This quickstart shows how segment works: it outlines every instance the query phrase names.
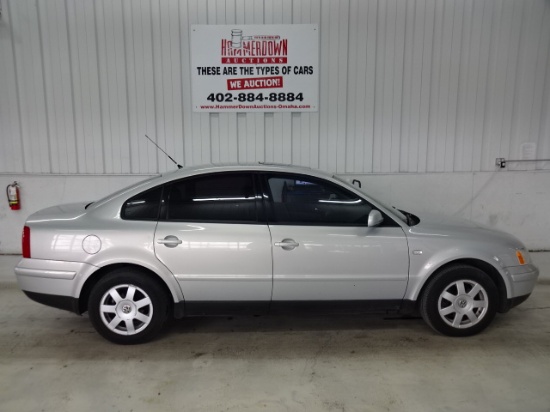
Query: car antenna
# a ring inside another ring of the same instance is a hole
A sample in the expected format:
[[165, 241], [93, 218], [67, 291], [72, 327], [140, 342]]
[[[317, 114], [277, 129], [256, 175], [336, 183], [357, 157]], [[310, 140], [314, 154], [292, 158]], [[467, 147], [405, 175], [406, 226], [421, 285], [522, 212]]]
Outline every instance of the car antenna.
[[145, 137], [150, 141], [161, 151], [179, 168], [177, 169], [180, 169], [184, 167], [178, 163], [165, 151], [160, 147], [159, 147], [157, 143], [155, 142], [145, 134]]

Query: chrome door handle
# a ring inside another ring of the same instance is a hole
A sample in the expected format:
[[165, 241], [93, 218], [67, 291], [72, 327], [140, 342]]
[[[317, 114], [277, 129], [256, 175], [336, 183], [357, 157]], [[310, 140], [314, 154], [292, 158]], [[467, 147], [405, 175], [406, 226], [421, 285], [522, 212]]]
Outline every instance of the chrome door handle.
[[274, 244], [275, 246], [283, 248], [283, 250], [292, 250], [300, 245], [300, 244], [292, 239], [284, 239], [280, 242], [275, 242]]
[[182, 243], [182, 240], [178, 239], [177, 237], [172, 235], [168, 235], [163, 239], [158, 239], [157, 242], [159, 244], [165, 245], [166, 247], [173, 248]]

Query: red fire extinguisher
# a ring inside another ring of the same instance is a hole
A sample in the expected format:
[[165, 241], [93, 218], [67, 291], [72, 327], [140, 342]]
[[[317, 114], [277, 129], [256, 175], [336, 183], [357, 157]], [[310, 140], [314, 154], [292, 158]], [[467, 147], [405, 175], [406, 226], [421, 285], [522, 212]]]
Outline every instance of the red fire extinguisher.
[[19, 185], [15, 180], [13, 183], [7, 186], [6, 191], [10, 208], [13, 210], [20, 210], [21, 206], [20, 197]]

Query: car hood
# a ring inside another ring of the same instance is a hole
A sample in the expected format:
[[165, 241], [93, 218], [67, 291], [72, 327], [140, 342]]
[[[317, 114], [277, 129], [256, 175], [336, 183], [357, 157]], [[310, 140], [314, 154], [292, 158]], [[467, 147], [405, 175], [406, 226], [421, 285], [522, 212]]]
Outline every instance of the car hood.
[[81, 202], [79, 203], [73, 203], [54, 206], [40, 210], [31, 215], [27, 220], [27, 223], [66, 220], [75, 220], [86, 213], [85, 207], [90, 202]]
[[428, 236], [457, 239], [466, 239], [470, 241], [477, 240], [487, 242], [499, 243], [501, 245], [514, 248], [523, 248], [524, 246], [516, 237], [510, 234], [483, 224], [455, 217], [450, 217], [432, 214], [421, 213], [417, 215], [420, 219], [419, 225], [411, 226], [409, 232], [411, 235]]

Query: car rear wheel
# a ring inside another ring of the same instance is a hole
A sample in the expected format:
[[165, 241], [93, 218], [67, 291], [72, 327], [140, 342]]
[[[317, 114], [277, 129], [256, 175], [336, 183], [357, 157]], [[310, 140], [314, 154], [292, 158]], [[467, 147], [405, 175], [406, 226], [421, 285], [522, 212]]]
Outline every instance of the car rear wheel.
[[166, 294], [158, 282], [141, 272], [130, 269], [119, 269], [103, 277], [94, 287], [91, 292], [88, 305], [90, 320], [97, 331], [104, 337], [113, 342], [121, 344], [133, 344], [142, 343], [150, 340], [160, 332], [167, 318], [167, 299]]
[[485, 329], [494, 319], [498, 303], [498, 292], [496, 286], [490, 277], [480, 269], [466, 265], [455, 265], [444, 269], [429, 282], [421, 298], [420, 312], [427, 324], [440, 333], [450, 336], [470, 336], [478, 333]]

